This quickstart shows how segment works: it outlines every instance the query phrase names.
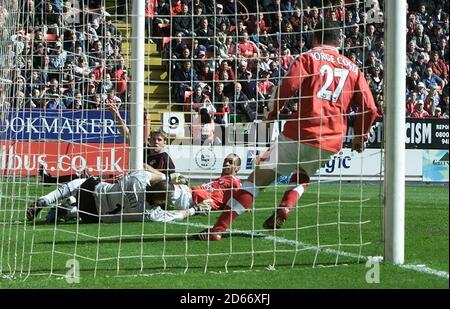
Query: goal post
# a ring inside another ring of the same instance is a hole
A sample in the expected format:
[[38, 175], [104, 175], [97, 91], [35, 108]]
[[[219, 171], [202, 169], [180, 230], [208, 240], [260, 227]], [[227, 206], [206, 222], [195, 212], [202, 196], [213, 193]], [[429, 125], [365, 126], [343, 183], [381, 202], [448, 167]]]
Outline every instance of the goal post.
[[385, 24], [386, 34], [386, 79], [385, 93], [386, 95], [385, 146], [385, 250], [386, 261], [397, 264], [404, 264], [405, 214], [405, 103], [406, 68], [406, 25], [405, 18], [407, 11], [407, 0], [398, 1], [386, 1], [386, 20]]
[[132, 5], [132, 64], [132, 75], [133, 79], [132, 84], [132, 100], [130, 108], [130, 120], [132, 127], [130, 145], [131, 146], [130, 165], [131, 170], [142, 170], [144, 159], [143, 153], [144, 139], [144, 82], [145, 60], [145, 5], [146, 1], [133, 0]]
[[[243, 182], [255, 169], [292, 114], [298, 114], [300, 102], [309, 96], [298, 92], [283, 107], [283, 115], [267, 124], [262, 116], [266, 112], [274, 85], [279, 85], [296, 57], [311, 49], [313, 29], [324, 18], [340, 18], [341, 38], [349, 37], [354, 30], [358, 45], [342, 46], [339, 52], [349, 58], [354, 54], [352, 69], [366, 71], [376, 65], [366, 64], [369, 52], [364, 39], [369, 26], [377, 26], [378, 35], [371, 44], [383, 37], [379, 1], [310, 1], [318, 6], [308, 7], [305, 1], [264, 1], [236, 0], [235, 12], [223, 11], [228, 0], [190, 1], [188, 9], [192, 28], [182, 35], [175, 29], [175, 20], [180, 21], [180, 12], [175, 12], [175, 1], [166, 0], [167, 11], [154, 16], [153, 29], [149, 29], [146, 5], [157, 0], [100, 0], [94, 1], [70, 0], [56, 13], [44, 14], [50, 6], [36, 8], [37, 17], [28, 16], [29, 8], [6, 5], [9, 14], [0, 36], [4, 42], [0, 43], [0, 121], [0, 277], [22, 278], [40, 271], [45, 274], [65, 276], [66, 260], [74, 258], [86, 276], [117, 275], [131, 276], [181, 270], [185, 272], [274, 270], [282, 267], [335, 266], [364, 261], [373, 256], [382, 256], [384, 245], [386, 262], [404, 263], [404, 105], [404, 70], [405, 38], [404, 23], [406, 0], [387, 4], [386, 93], [385, 170], [383, 164], [382, 120], [378, 120], [369, 138], [367, 151], [354, 153], [349, 146], [354, 134], [353, 126], [346, 132], [344, 146], [310, 180], [310, 185], [305, 194], [300, 178], [283, 175], [261, 193], [248, 213], [244, 213], [228, 230], [220, 243], [201, 242], [192, 237], [213, 226], [226, 207], [197, 216], [185, 217], [179, 222], [154, 222], [145, 216], [146, 204], [133, 222], [127, 222], [122, 200], [104, 214], [120, 219], [112, 223], [85, 224], [70, 199], [48, 202], [50, 206], [29, 220], [26, 210], [59, 187], [77, 190], [62, 181], [48, 182], [46, 171], [53, 176], [96, 176], [113, 183], [127, 172], [142, 170], [151, 146], [145, 145], [146, 128], [161, 128], [167, 138], [166, 153], [173, 159], [176, 171], [190, 179], [192, 187], [201, 186], [211, 191], [212, 183], [222, 172], [227, 154], [237, 154], [242, 161], [238, 177]], [[290, 218], [280, 229], [268, 229], [264, 222], [279, 208], [285, 189], [290, 186], [301, 192], [302, 199], [292, 207]], [[207, 101], [221, 110], [207, 112], [224, 121], [205, 120], [224, 130], [213, 134], [222, 141], [207, 143], [209, 136], [199, 129], [194, 134], [194, 126], [202, 127], [201, 109], [193, 103], [207, 105]], [[129, 144], [120, 129], [118, 119], [108, 104], [115, 104], [130, 132]], [[124, 200], [134, 197], [129, 185], [117, 190]], [[56, 217], [61, 205], [74, 212], [75, 216]], [[198, 28], [199, 35], [188, 32], [205, 23], [213, 26], [213, 32]], [[346, 21], [343, 16], [352, 10], [360, 14], [357, 19]], [[185, 76], [183, 70], [187, 62], [198, 76]], [[47, 105], [67, 102], [67, 108], [50, 110]], [[195, 93], [200, 83], [207, 100], [199, 103], [204, 97]], [[59, 51], [67, 53], [65, 61], [58, 62]], [[245, 8], [244, 4], [262, 2], [261, 6]], [[385, 184], [385, 206], [380, 197]], [[241, 100], [237, 93], [252, 93]], [[52, 25], [52, 17], [58, 17], [58, 26]], [[233, 113], [228, 103], [241, 109]], [[357, 111], [349, 112], [349, 124]], [[322, 153], [311, 161], [323, 161]], [[45, 79], [40, 77], [41, 71], [50, 74]], [[55, 67], [49, 71], [47, 60]], [[0, 15], [0, 27], [6, 14]], [[383, 219], [385, 244], [382, 239]]]

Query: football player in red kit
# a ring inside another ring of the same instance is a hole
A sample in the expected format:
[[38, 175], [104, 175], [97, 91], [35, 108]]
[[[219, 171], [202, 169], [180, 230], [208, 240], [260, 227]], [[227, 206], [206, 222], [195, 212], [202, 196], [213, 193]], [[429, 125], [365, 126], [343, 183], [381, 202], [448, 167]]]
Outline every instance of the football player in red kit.
[[235, 154], [230, 154], [224, 159], [221, 177], [215, 179], [210, 182], [202, 184], [198, 186], [193, 186], [191, 187], [194, 205], [197, 205], [202, 202], [210, 200], [210, 208], [213, 210], [221, 209], [225, 206], [224, 201], [224, 194], [231, 189], [238, 189], [240, 186], [240, 180], [236, 176], [236, 175], [240, 169], [241, 161], [240, 157]]
[[185, 184], [170, 183], [163, 181], [153, 185], [149, 193], [149, 198], [159, 205], [163, 205], [163, 207], [172, 206], [176, 209], [188, 209], [192, 207], [199, 211], [206, 212], [211, 210], [228, 209], [224, 202], [231, 194], [231, 190], [240, 188], [240, 180], [236, 177], [241, 165], [241, 158], [236, 154], [229, 154], [223, 161], [222, 173], [220, 177], [206, 183], [197, 186], [193, 186], [189, 189]]
[[314, 47], [309, 51], [299, 56], [292, 64], [289, 70], [274, 93], [270, 107], [269, 120], [276, 119], [284, 104], [294, 98], [298, 98], [298, 110], [291, 115], [278, 139], [261, 158], [261, 162], [255, 171], [242, 183], [241, 188], [232, 192], [225, 202], [230, 211], [223, 212], [212, 229], [200, 233], [198, 237], [203, 240], [219, 240], [236, 217], [250, 209], [261, 188], [268, 186], [280, 175], [292, 175], [289, 186], [277, 210], [262, 225], [267, 229], [278, 229], [288, 217], [290, 210], [296, 206], [299, 199], [308, 185], [310, 177], [328, 161], [332, 155], [340, 151], [347, 129], [347, 116], [351, 107], [357, 113], [354, 124], [355, 136], [352, 141], [352, 150], [362, 152], [370, 128], [377, 115], [377, 108], [364, 75], [352, 61], [338, 52], [340, 37], [340, 26], [338, 22], [327, 20], [317, 25], [313, 39]]

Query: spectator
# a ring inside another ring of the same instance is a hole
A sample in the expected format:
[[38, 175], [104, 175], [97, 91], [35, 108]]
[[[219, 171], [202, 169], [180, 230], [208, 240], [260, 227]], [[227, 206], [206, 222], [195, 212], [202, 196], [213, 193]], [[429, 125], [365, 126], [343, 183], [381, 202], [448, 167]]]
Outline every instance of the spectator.
[[202, 17], [200, 20], [199, 26], [197, 30], [196, 31], [196, 38], [198, 38], [198, 41], [199, 45], [203, 46], [209, 51], [214, 43], [214, 32], [210, 29], [208, 20], [206, 17]]
[[258, 49], [255, 44], [249, 40], [249, 36], [247, 32], [245, 30], [240, 41], [237, 46], [237, 53], [238, 57], [241, 57], [249, 59], [256, 59], [259, 57], [259, 53]]
[[409, 116], [412, 118], [427, 118], [430, 116], [428, 112], [423, 109], [424, 104], [423, 100], [418, 100], [415, 105], [415, 107], [414, 112]]
[[407, 38], [410, 40], [412, 36], [413, 36], [417, 26], [417, 19], [415, 14], [411, 13], [410, 15], [409, 13], [408, 23], [408, 27]]
[[104, 76], [104, 78], [101, 82], [100, 93], [106, 95], [106, 93], [107, 93], [114, 88], [113, 82], [112, 82], [110, 73], [106, 73]]
[[184, 61], [181, 69], [176, 70], [174, 75], [174, 79], [177, 83], [174, 88], [176, 93], [177, 102], [184, 104], [185, 100], [185, 91], [192, 91], [198, 79], [195, 70], [193, 70], [191, 61]]
[[216, 4], [216, 9], [215, 14], [216, 12], [215, 18], [215, 22], [217, 29], [220, 29], [222, 24], [225, 24], [227, 28], [228, 28], [230, 24], [230, 20], [229, 17], [223, 14], [223, 5], [219, 3]]
[[440, 101], [440, 96], [436, 88], [437, 88], [437, 84], [431, 84], [430, 87], [429, 92], [427, 96], [424, 101], [424, 108], [429, 114], [433, 114], [435, 109], [439, 105]]
[[356, 9], [356, 11], [349, 9], [348, 11], [347, 9], [344, 19], [344, 26], [352, 25], [356, 23], [357, 25], [360, 21], [359, 17], [359, 13]]
[[362, 49], [364, 44], [364, 40], [365, 40], [364, 36], [360, 31], [359, 25], [357, 24], [353, 24], [349, 33], [346, 34], [346, 37], [351, 40], [352, 44], [352, 47], [358, 51], [356, 52], [362, 54]]
[[247, 106], [248, 104], [249, 99], [242, 91], [242, 87], [241, 83], [237, 82], [236, 82], [234, 86], [234, 92], [232, 96], [230, 97], [232, 104], [231, 108], [231, 112], [236, 115], [241, 114], [246, 115], [247, 121], [251, 122], [255, 119], [256, 115], [255, 114], [256, 110], [252, 109]]
[[185, 49], [188, 48], [186, 43], [183, 39], [183, 34], [184, 33], [180, 32], [179, 33], [178, 32], [170, 45], [169, 43], [169, 47], [171, 47], [170, 54], [171, 55], [170, 58], [172, 59], [176, 59], [181, 58], [182, 55]]
[[305, 38], [302, 34], [298, 39], [295, 44], [291, 50], [293, 55], [298, 55], [302, 53], [307, 51]]
[[384, 40], [381, 36], [376, 43], [374, 48], [373, 51], [374, 51], [377, 58], [378, 59], [381, 61], [385, 60], [384, 59], [384, 50], [385, 46], [384, 44]]
[[269, 78], [271, 82], [275, 85], [278, 85], [281, 79], [285, 74], [287, 72], [283, 69], [280, 69], [278, 64], [276, 61], [272, 61], [270, 64], [269, 69], [270, 74]]
[[443, 115], [440, 107], [436, 107], [431, 117], [432, 118], [442, 119], [445, 118], [445, 115]]
[[211, 91], [212, 88], [213, 74], [211, 71], [210, 66], [208, 63], [202, 63], [202, 66], [198, 72], [198, 80], [206, 84], [208, 88], [208, 92]]
[[448, 14], [442, 10], [442, 5], [438, 4], [432, 16], [437, 25], [441, 25], [443, 24], [445, 19], [448, 18]]
[[356, 54], [355, 52], [351, 52], [348, 57], [351, 61], [355, 63], [360, 69], [363, 68], [363, 63], [358, 59]]
[[121, 107], [122, 103], [121, 99], [119, 97], [115, 95], [115, 92], [112, 88], [107, 94], [107, 96], [105, 100], [105, 104], [109, 106], [109, 105], [113, 105], [119, 108]]
[[77, 91], [74, 93], [74, 97], [72, 105], [66, 105], [68, 109], [76, 110], [80, 110], [86, 108], [88, 108], [88, 104], [84, 103], [83, 100], [81, 92]]
[[296, 32], [301, 32], [303, 23], [303, 19], [301, 10], [299, 7], [295, 7], [295, 9], [292, 15], [290, 17], [289, 15], [289, 20], [293, 28], [293, 31]]
[[264, 110], [268, 108], [268, 103], [272, 93], [272, 89], [274, 85], [269, 79], [269, 72], [264, 71], [260, 71], [260, 79], [258, 83], [258, 113], [264, 114]]
[[225, 95], [224, 90], [224, 84], [221, 82], [217, 82], [215, 85], [213, 92], [212, 90], [211, 99], [212, 103], [213, 103], [216, 110], [220, 110], [223, 104]]
[[67, 108], [61, 100], [59, 95], [55, 93], [48, 95], [49, 99], [48, 100], [45, 104], [45, 108], [51, 110], [63, 110]]
[[125, 69], [122, 73], [122, 75], [116, 82], [116, 94], [120, 99], [122, 102], [126, 102], [130, 101], [128, 99], [129, 94], [128, 89], [128, 84], [129, 80], [127, 71]]
[[223, 102], [216, 103], [215, 105], [217, 109], [217, 113], [215, 118], [215, 122], [221, 125], [222, 129], [222, 141], [225, 141], [225, 131], [223, 128], [227, 126], [229, 122], [229, 116], [232, 112], [230, 104], [229, 98], [225, 96], [223, 96]]
[[417, 20], [421, 25], [425, 25], [426, 21], [428, 20], [429, 14], [427, 10], [426, 5], [425, 3], [421, 3], [419, 6], [418, 12], [416, 14]]
[[86, 103], [86, 107], [87, 109], [100, 110], [102, 109], [102, 98], [100, 94], [96, 93], [89, 97], [89, 99]]
[[439, 106], [441, 109], [444, 116], [448, 119], [449, 117], [449, 112], [450, 112], [449, 108], [449, 104], [450, 100], [449, 99], [449, 95], [448, 91], [443, 93]]
[[39, 90], [39, 92], [43, 91], [44, 87], [44, 83], [40, 75], [38, 70], [33, 70], [31, 74], [31, 76], [26, 85], [26, 87], [25, 91], [27, 95], [31, 94], [31, 92], [35, 89]]
[[119, 80], [122, 76], [124, 71], [128, 71], [128, 69], [125, 65], [125, 60], [123, 56], [122, 55], [119, 59], [118, 58], [119, 62], [116, 66], [113, 71], [113, 75], [112, 75], [114, 80]]
[[424, 27], [422, 24], [418, 24], [416, 28], [414, 35], [414, 36], [410, 39], [415, 41], [416, 43], [416, 50], [419, 52], [426, 52], [428, 53], [431, 49], [431, 45], [430, 38], [424, 32]]
[[42, 101], [41, 92], [37, 89], [32, 89], [30, 97], [28, 99], [25, 104], [25, 108], [44, 108], [43, 99]]
[[61, 71], [63, 68], [67, 58], [67, 52], [62, 49], [62, 42], [58, 40], [55, 44], [55, 49], [54, 49], [52, 54], [50, 57], [50, 68], [57, 71]]
[[288, 21], [283, 21], [281, 25], [282, 27], [281, 32], [282, 30], [280, 42], [281, 41], [281, 46], [288, 48], [288, 49], [292, 49], [295, 45], [297, 40], [296, 36], [297, 35], [293, 33], [293, 28], [290, 22]]
[[76, 83], [80, 83], [84, 81], [89, 75], [91, 71], [91, 70], [88, 65], [88, 64], [84, 58], [79, 58], [78, 60], [78, 64], [73, 67], [73, 71], [75, 75], [75, 81]]
[[185, 36], [193, 37], [195, 34], [192, 22], [192, 16], [189, 16], [189, 8], [187, 4], [183, 3], [182, 5], [181, 3], [181, 11], [180, 15], [177, 15], [172, 18], [172, 35], [176, 34], [181, 33]]
[[239, 79], [242, 86], [242, 90], [245, 95], [250, 99], [256, 99], [257, 97], [258, 89], [258, 85], [256, 77], [253, 75], [251, 71], [247, 70], [244, 75], [245, 79]]
[[429, 54], [431, 54], [431, 58], [429, 62], [428, 60], [427, 66], [432, 68], [433, 74], [437, 75], [438, 76], [443, 80], [445, 84], [448, 84], [448, 68], [444, 61], [443, 60], [439, 58], [439, 54], [438, 51], [434, 50]]
[[79, 92], [79, 90], [77, 89], [75, 89], [75, 83], [73, 79], [73, 78], [69, 80], [64, 84], [65, 87], [63, 93], [63, 101], [65, 106], [69, 108], [72, 108], [74, 101], [75, 93]]
[[432, 67], [428, 67], [425, 71], [425, 75], [423, 76], [421, 80], [425, 85], [426, 89], [427, 88], [428, 92], [432, 85], [440, 85], [440, 89], [442, 90], [444, 88], [445, 84], [444, 80], [442, 79], [437, 75], [433, 73], [433, 69]]
[[202, 107], [207, 99], [209, 101], [208, 95], [204, 94], [202, 88], [200, 84], [199, 84], [197, 85], [196, 85], [193, 92], [190, 97], [190, 104], [189, 108], [185, 108], [185, 110], [199, 112], [200, 107]]
[[364, 67], [366, 72], [369, 71], [369, 73], [372, 69], [377, 67], [381, 69], [379, 70], [383, 70], [383, 65], [381, 61], [377, 58], [375, 53], [376, 52], [373, 51], [369, 52], [367, 59], [364, 63]]
[[417, 100], [420, 101], [424, 102], [424, 101], [428, 95], [428, 91], [424, 83], [423, 82], [419, 82], [417, 85]]
[[184, 65], [184, 62], [190, 62], [192, 59], [191, 50], [186, 46], [182, 51], [177, 61], [176, 60], [174, 65], [173, 65], [175, 70], [182, 70]]
[[447, 43], [449, 41], [445, 38], [442, 38], [439, 42], [439, 46], [437, 50], [440, 58], [447, 62], [446, 63], [448, 66], [449, 52], [449, 47]]
[[406, 104], [406, 117], [410, 117], [413, 112], [414, 112], [416, 103], [417, 103], [417, 94], [415, 91], [411, 91], [413, 92], [410, 92], [409, 99]]
[[287, 71], [288, 70], [290, 65], [294, 59], [291, 54], [289, 48], [288, 49], [287, 47], [282, 49], [281, 56], [279, 60], [279, 63], [280, 67], [283, 71]]
[[414, 71], [417, 71], [421, 77], [424, 76], [427, 66], [428, 60], [429, 62], [429, 57], [427, 53], [425, 52], [423, 52], [419, 54], [418, 57], [410, 69]]
[[[415, 62], [418, 57], [420, 53], [420, 52], [416, 50], [416, 42], [413, 40], [412, 40], [408, 42], [407, 47], [406, 55], [407, 59], [407, 65], [408, 67], [412, 67], [414, 62]], [[376, 55], [375, 56], [376, 58]]]
[[376, 42], [378, 39], [377, 35], [375, 33], [376, 29], [374, 25], [373, 24], [369, 24], [366, 28], [366, 34], [364, 37], [364, 52], [366, 55], [368, 51], [369, 52], [372, 51], [375, 46]]
[[384, 81], [383, 74], [379, 65], [370, 68], [371, 87], [372, 93], [374, 97], [383, 93]]
[[[213, 120], [208, 112], [207, 108], [201, 108], [198, 115], [193, 119], [192, 124], [192, 135], [194, 144], [198, 144], [207, 146], [211, 146], [215, 144], [215, 137], [214, 138], [215, 125]], [[216, 143], [217, 145], [221, 143]]]

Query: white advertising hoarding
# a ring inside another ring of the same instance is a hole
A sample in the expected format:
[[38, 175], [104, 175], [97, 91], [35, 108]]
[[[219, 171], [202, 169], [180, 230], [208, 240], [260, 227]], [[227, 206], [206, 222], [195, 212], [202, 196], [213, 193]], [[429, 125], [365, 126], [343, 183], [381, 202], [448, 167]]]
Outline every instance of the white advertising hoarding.
[[[176, 170], [184, 174], [193, 178], [214, 178], [220, 175], [221, 172], [223, 159], [230, 153], [235, 153], [239, 155], [242, 161], [241, 170], [239, 174], [242, 177], [249, 175], [253, 168], [253, 161], [256, 156], [266, 150], [266, 148], [258, 147], [230, 146], [215, 146], [211, 147], [201, 146], [170, 145], [168, 151], [176, 166]], [[348, 149], [343, 149], [340, 153], [332, 157], [325, 167], [320, 170], [320, 175], [335, 178], [357, 179], [361, 176], [367, 178], [376, 179], [383, 175], [384, 165], [384, 152], [379, 149], [366, 149], [363, 153], [359, 154]], [[422, 150], [406, 150], [406, 177], [417, 180], [422, 177]]]

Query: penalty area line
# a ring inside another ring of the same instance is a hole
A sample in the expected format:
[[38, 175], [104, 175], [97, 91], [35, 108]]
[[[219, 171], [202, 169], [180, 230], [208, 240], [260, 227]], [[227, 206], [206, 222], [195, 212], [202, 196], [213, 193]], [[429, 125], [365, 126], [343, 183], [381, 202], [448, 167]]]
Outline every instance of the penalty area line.
[[[338, 250], [327, 248], [322, 248], [314, 245], [308, 244], [295, 240], [291, 240], [281, 237], [268, 235], [260, 232], [254, 232], [247, 230], [243, 230], [231, 229], [232, 234], [241, 234], [251, 236], [255, 236], [267, 241], [276, 242], [281, 244], [285, 244], [293, 246], [297, 248], [301, 247], [307, 250], [311, 250], [318, 251], [332, 255], [338, 255], [357, 259], [368, 260], [368, 257], [365, 256]], [[425, 265], [411, 264], [392, 264], [395, 266], [405, 269], [411, 270], [422, 273], [431, 275], [449, 280], [449, 272], [441, 271], [430, 268]], [[167, 222], [170, 224], [189, 226], [203, 228], [210, 228], [210, 226], [204, 224], [184, 222]]]

